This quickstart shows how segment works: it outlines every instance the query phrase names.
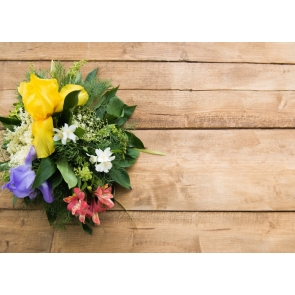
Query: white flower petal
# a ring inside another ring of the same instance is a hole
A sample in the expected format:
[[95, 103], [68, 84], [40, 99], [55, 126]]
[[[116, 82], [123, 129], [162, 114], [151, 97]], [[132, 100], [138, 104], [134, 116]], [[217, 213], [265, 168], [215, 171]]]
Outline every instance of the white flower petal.
[[77, 128], [76, 125], [72, 125], [68, 128], [71, 132], [75, 132], [76, 128]]
[[60, 134], [57, 134], [53, 136], [53, 140], [56, 141], [58, 141], [62, 138], [58, 135]]
[[104, 168], [102, 163], [98, 164], [95, 165], [95, 170], [99, 172], [103, 172]]
[[96, 149], [95, 152], [98, 157], [100, 157], [103, 153], [104, 152], [100, 149]]

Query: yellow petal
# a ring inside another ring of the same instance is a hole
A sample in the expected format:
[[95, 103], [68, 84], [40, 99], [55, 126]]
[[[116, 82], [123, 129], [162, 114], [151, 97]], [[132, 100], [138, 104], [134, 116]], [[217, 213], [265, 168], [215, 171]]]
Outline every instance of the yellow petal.
[[55, 109], [54, 112], [61, 112], [63, 109], [64, 100], [67, 95], [71, 92], [78, 90], [81, 90], [78, 96], [78, 104], [79, 106], [83, 105], [87, 102], [89, 97], [88, 94], [84, 88], [80, 85], [71, 84], [67, 84], [61, 89], [60, 94], [61, 95], [63, 99]]
[[35, 120], [43, 120], [47, 118], [53, 114], [55, 108], [63, 99], [58, 91], [58, 84], [56, 79], [41, 79], [37, 77], [32, 73], [30, 77], [30, 82], [22, 82], [18, 88], [20, 94], [26, 110], [31, 116]]
[[50, 117], [45, 120], [34, 121], [32, 124], [32, 132], [34, 137], [33, 142], [33, 144], [36, 150], [38, 159], [39, 158], [43, 158], [47, 157], [53, 153], [55, 149], [54, 147], [53, 134], [53, 122], [52, 117]]

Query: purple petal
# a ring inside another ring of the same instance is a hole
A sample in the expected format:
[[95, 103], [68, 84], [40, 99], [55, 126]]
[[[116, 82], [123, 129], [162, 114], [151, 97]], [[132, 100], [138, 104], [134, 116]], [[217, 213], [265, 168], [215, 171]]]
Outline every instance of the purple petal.
[[38, 193], [36, 192], [38, 191], [34, 190], [30, 192], [32, 193], [29, 194], [29, 198], [32, 199], [36, 197]]
[[52, 188], [50, 183], [47, 182], [49, 181], [45, 181], [42, 185], [37, 188], [42, 192], [44, 200], [48, 203], [52, 203], [54, 199], [52, 191]]
[[15, 168], [11, 168], [10, 171], [10, 181], [1, 187], [4, 189], [6, 188], [8, 189], [16, 196], [20, 198], [23, 198], [30, 195], [34, 190], [31, 189], [32, 184], [35, 178], [35, 174], [30, 168], [30, 167], [23, 165], [22, 165]]
[[34, 146], [31, 146], [31, 147], [27, 156], [25, 160], [25, 165], [27, 165], [31, 166], [33, 161], [36, 159], [37, 159], [37, 154]]
[[11, 169], [12, 175], [12, 180], [14, 181], [14, 185], [16, 186], [18, 190], [22, 191], [25, 190], [30, 189], [36, 176], [34, 171], [31, 170], [28, 166], [22, 165], [23, 166], [19, 166], [13, 169]]

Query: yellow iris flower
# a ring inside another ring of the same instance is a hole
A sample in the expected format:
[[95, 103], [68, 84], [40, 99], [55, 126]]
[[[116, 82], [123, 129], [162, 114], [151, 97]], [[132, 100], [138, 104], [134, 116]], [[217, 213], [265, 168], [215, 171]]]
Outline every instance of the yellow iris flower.
[[60, 112], [63, 110], [63, 106], [64, 100], [67, 94], [75, 90], [81, 90], [81, 91], [78, 97], [78, 105], [82, 105], [86, 103], [88, 99], [88, 94], [82, 86], [70, 84], [64, 86], [59, 93], [58, 88], [58, 84], [56, 79], [41, 79], [31, 73], [30, 82], [22, 82], [18, 88], [18, 90], [22, 98], [26, 111], [30, 114], [34, 121], [32, 125], [32, 132], [34, 137], [33, 144], [36, 150], [38, 158], [44, 158], [53, 153], [55, 149], [54, 147], [53, 134], [54, 136], [53, 127], [53, 122], [52, 117], [53, 113]]

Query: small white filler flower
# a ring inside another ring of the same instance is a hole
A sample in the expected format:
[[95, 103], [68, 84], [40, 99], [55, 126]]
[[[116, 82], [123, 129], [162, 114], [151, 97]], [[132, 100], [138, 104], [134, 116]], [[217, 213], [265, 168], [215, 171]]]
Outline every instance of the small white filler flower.
[[66, 143], [72, 140], [75, 144], [78, 138], [74, 133], [77, 127], [76, 125], [70, 125], [69, 127], [67, 123], [65, 123], [64, 127], [60, 128], [62, 129], [53, 128], [53, 132], [54, 131], [57, 133], [53, 136], [53, 140], [56, 141], [62, 140], [61, 141], [64, 146]]
[[95, 167], [96, 171], [100, 172], [104, 172], [107, 173], [112, 168], [112, 164], [111, 161], [115, 159], [115, 156], [111, 156], [112, 154], [111, 150], [110, 152], [110, 146], [103, 151], [101, 149], [97, 149], [95, 150], [96, 156], [91, 155], [87, 154], [90, 158], [90, 162], [93, 164], [95, 164]]

